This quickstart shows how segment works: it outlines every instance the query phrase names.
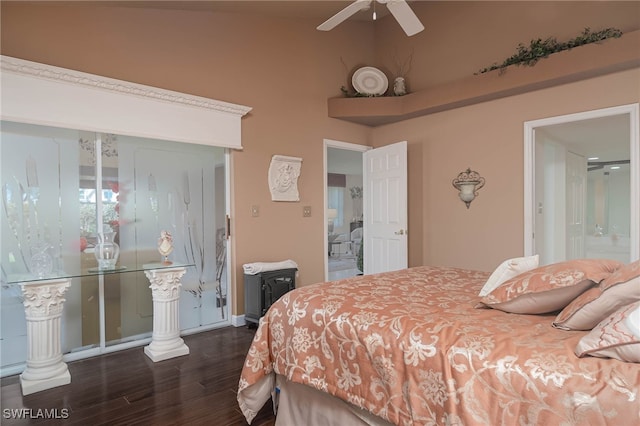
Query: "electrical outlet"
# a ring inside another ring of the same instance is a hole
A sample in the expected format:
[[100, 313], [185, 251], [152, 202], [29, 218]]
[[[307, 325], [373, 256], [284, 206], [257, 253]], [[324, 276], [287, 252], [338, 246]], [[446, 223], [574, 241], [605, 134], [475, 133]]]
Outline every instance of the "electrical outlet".
[[251, 208], [251, 213], [252, 217], [259, 217], [259, 206], [257, 205], [252, 205]]
[[303, 217], [311, 217], [311, 206], [304, 206], [303, 209]]

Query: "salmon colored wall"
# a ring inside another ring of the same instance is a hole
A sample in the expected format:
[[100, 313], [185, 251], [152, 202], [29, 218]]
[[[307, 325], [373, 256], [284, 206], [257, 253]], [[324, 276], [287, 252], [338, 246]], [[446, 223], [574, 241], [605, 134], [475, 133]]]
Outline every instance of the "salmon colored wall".
[[[518, 42], [554, 34], [562, 39], [573, 37], [586, 25], [596, 30], [610, 25], [628, 31], [640, 28], [637, 2], [475, 2], [411, 2], [428, 30], [408, 39], [389, 15], [374, 24], [350, 20], [330, 32], [317, 32], [317, 20], [190, 11], [123, 7], [116, 2], [106, 6], [86, 1], [64, 5], [48, 2], [36, 4], [1, 1], [1, 54], [254, 107], [242, 123], [244, 151], [232, 153], [233, 198], [232, 203], [235, 288], [233, 314], [243, 314], [242, 263], [294, 259], [299, 265], [301, 286], [324, 279], [323, 169], [323, 138], [378, 146], [404, 139], [409, 141], [410, 264], [442, 264], [491, 269], [500, 258], [522, 251], [522, 202], [517, 200], [522, 189], [522, 121], [602, 105], [613, 105], [633, 97], [628, 88], [635, 74], [629, 72], [428, 116], [374, 129], [327, 117], [327, 97], [340, 96], [340, 86], [347, 85], [352, 71], [363, 65], [380, 66], [392, 78], [393, 54], [401, 58], [413, 50], [415, 56], [407, 82], [411, 91], [464, 77], [513, 53]], [[272, 203], [265, 178], [272, 154], [303, 157], [299, 203]], [[458, 200], [449, 180], [470, 165], [487, 177], [487, 185], [468, 212]], [[302, 218], [302, 206], [312, 206], [312, 218]], [[260, 217], [251, 218], [250, 205], [260, 206]], [[502, 241], [488, 250], [487, 242]]]
[[626, 33], [640, 29], [640, 1], [475, 1], [412, 1], [411, 6], [420, 17], [426, 29], [410, 38], [406, 36], [391, 15], [380, 20], [375, 35], [375, 59], [377, 66], [384, 70], [391, 81], [396, 75], [397, 63], [402, 63], [413, 53], [411, 71], [406, 75], [407, 85], [412, 92], [467, 77], [495, 63], [499, 64], [515, 53], [519, 42], [528, 47], [531, 40], [554, 37], [562, 43], [576, 37], [588, 26], [593, 32], [611, 27], [616, 28]]
[[[408, 141], [409, 169], [409, 241], [410, 265], [443, 265], [491, 271], [504, 259], [524, 255], [524, 212], [523, 208], [524, 164], [524, 122], [554, 116], [640, 102], [640, 68], [628, 71], [448, 111], [376, 128], [373, 135], [373, 146], [381, 146], [397, 141], [399, 133]], [[477, 171], [487, 180], [468, 210], [459, 199], [451, 181], [468, 166]]]
[[[523, 123], [528, 120], [640, 101], [640, 78], [637, 70], [462, 108], [375, 128], [372, 143], [376, 147], [402, 140], [409, 142], [409, 265], [448, 265], [489, 271], [506, 258], [522, 255], [524, 246], [523, 225], [524, 144]], [[476, 1], [430, 2], [411, 3], [426, 30], [408, 38], [391, 16], [380, 20], [376, 29], [376, 63], [393, 81], [399, 65], [412, 54], [411, 68], [406, 78], [409, 91], [417, 91], [466, 78], [494, 63], [501, 63], [516, 52], [518, 43], [528, 44], [533, 39], [555, 37], [562, 42], [578, 36], [587, 26], [594, 31], [612, 27], [627, 33], [640, 29], [640, 2], [616, 1], [586, 2], [577, 1], [533, 2]], [[459, 200], [451, 181], [469, 166], [486, 177], [487, 183], [469, 209]]]
[[[102, 7], [88, 2], [76, 2], [69, 6], [48, 3], [32, 5], [2, 1], [1, 53], [5, 55], [249, 106], [254, 109], [242, 121], [242, 139], [244, 150], [232, 153], [233, 192], [232, 211], [235, 286], [233, 314], [241, 314], [244, 310], [242, 263], [294, 259], [299, 265], [299, 285], [309, 284], [324, 280], [323, 161], [323, 138], [367, 144], [371, 129], [327, 117], [326, 99], [340, 94], [340, 87], [348, 83], [348, 72], [340, 58], [350, 67], [363, 66], [373, 59], [373, 28], [362, 23], [354, 23], [328, 33], [315, 31], [317, 21], [191, 11], [142, 9], [113, 6]], [[271, 202], [267, 181], [268, 167], [273, 154], [304, 158], [299, 182], [300, 202]], [[312, 217], [303, 219], [302, 206], [312, 206]], [[260, 206], [260, 216], [254, 219], [249, 212], [252, 205]]]

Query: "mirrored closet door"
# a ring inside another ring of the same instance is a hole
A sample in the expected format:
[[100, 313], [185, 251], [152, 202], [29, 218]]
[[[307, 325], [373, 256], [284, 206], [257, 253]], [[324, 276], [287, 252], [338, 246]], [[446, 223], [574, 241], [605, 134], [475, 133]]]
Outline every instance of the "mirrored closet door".
[[[229, 322], [226, 238], [225, 225], [227, 190], [225, 148], [50, 127], [3, 121], [0, 150], [2, 198], [0, 263], [2, 268], [1, 315], [2, 374], [14, 374], [26, 359], [26, 323], [20, 288], [15, 277], [43, 274], [73, 276], [72, 284], [65, 296], [62, 352], [95, 354], [150, 338], [152, 326], [152, 300], [148, 280], [142, 271], [142, 265], [162, 260], [157, 248], [160, 231], [170, 232], [174, 247], [168, 259], [177, 264], [190, 265], [182, 279], [180, 302], [180, 329], [195, 330]], [[104, 236], [110, 236], [120, 249], [115, 274], [85, 274], [97, 266], [96, 247]]]

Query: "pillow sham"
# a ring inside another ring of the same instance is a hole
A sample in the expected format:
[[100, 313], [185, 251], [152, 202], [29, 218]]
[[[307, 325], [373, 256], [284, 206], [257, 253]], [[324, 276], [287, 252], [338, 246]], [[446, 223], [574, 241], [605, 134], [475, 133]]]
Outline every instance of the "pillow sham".
[[538, 267], [539, 265], [539, 255], [538, 255], [508, 259], [502, 262], [494, 271], [490, 276], [480, 291], [479, 296], [482, 297], [487, 295], [505, 281], [522, 273]]
[[554, 327], [567, 330], [590, 330], [600, 322], [621, 307], [640, 300], [640, 261], [636, 261], [621, 267], [595, 287], [588, 290], [570, 303], [559, 313], [553, 323]]
[[480, 305], [512, 313], [527, 314], [541, 314], [557, 311], [563, 308], [579, 295], [612, 274], [615, 270], [623, 266], [622, 262], [605, 259], [576, 259], [543, 266], [523, 273], [506, 281], [482, 299]]
[[606, 318], [581, 339], [575, 348], [575, 352], [578, 357], [591, 356], [617, 359], [622, 361], [640, 363], [640, 301], [622, 307]]

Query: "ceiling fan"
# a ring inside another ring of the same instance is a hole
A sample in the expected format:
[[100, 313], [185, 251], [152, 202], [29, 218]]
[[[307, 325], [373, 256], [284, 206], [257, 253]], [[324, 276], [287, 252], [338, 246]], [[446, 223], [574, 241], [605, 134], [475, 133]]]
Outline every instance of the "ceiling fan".
[[362, 10], [368, 9], [373, 1], [376, 1], [381, 4], [386, 4], [388, 9], [398, 22], [408, 36], [411, 36], [424, 30], [424, 27], [406, 1], [404, 0], [356, 0], [345, 8], [317, 27], [318, 30], [325, 31], [329, 31], [353, 15]]

